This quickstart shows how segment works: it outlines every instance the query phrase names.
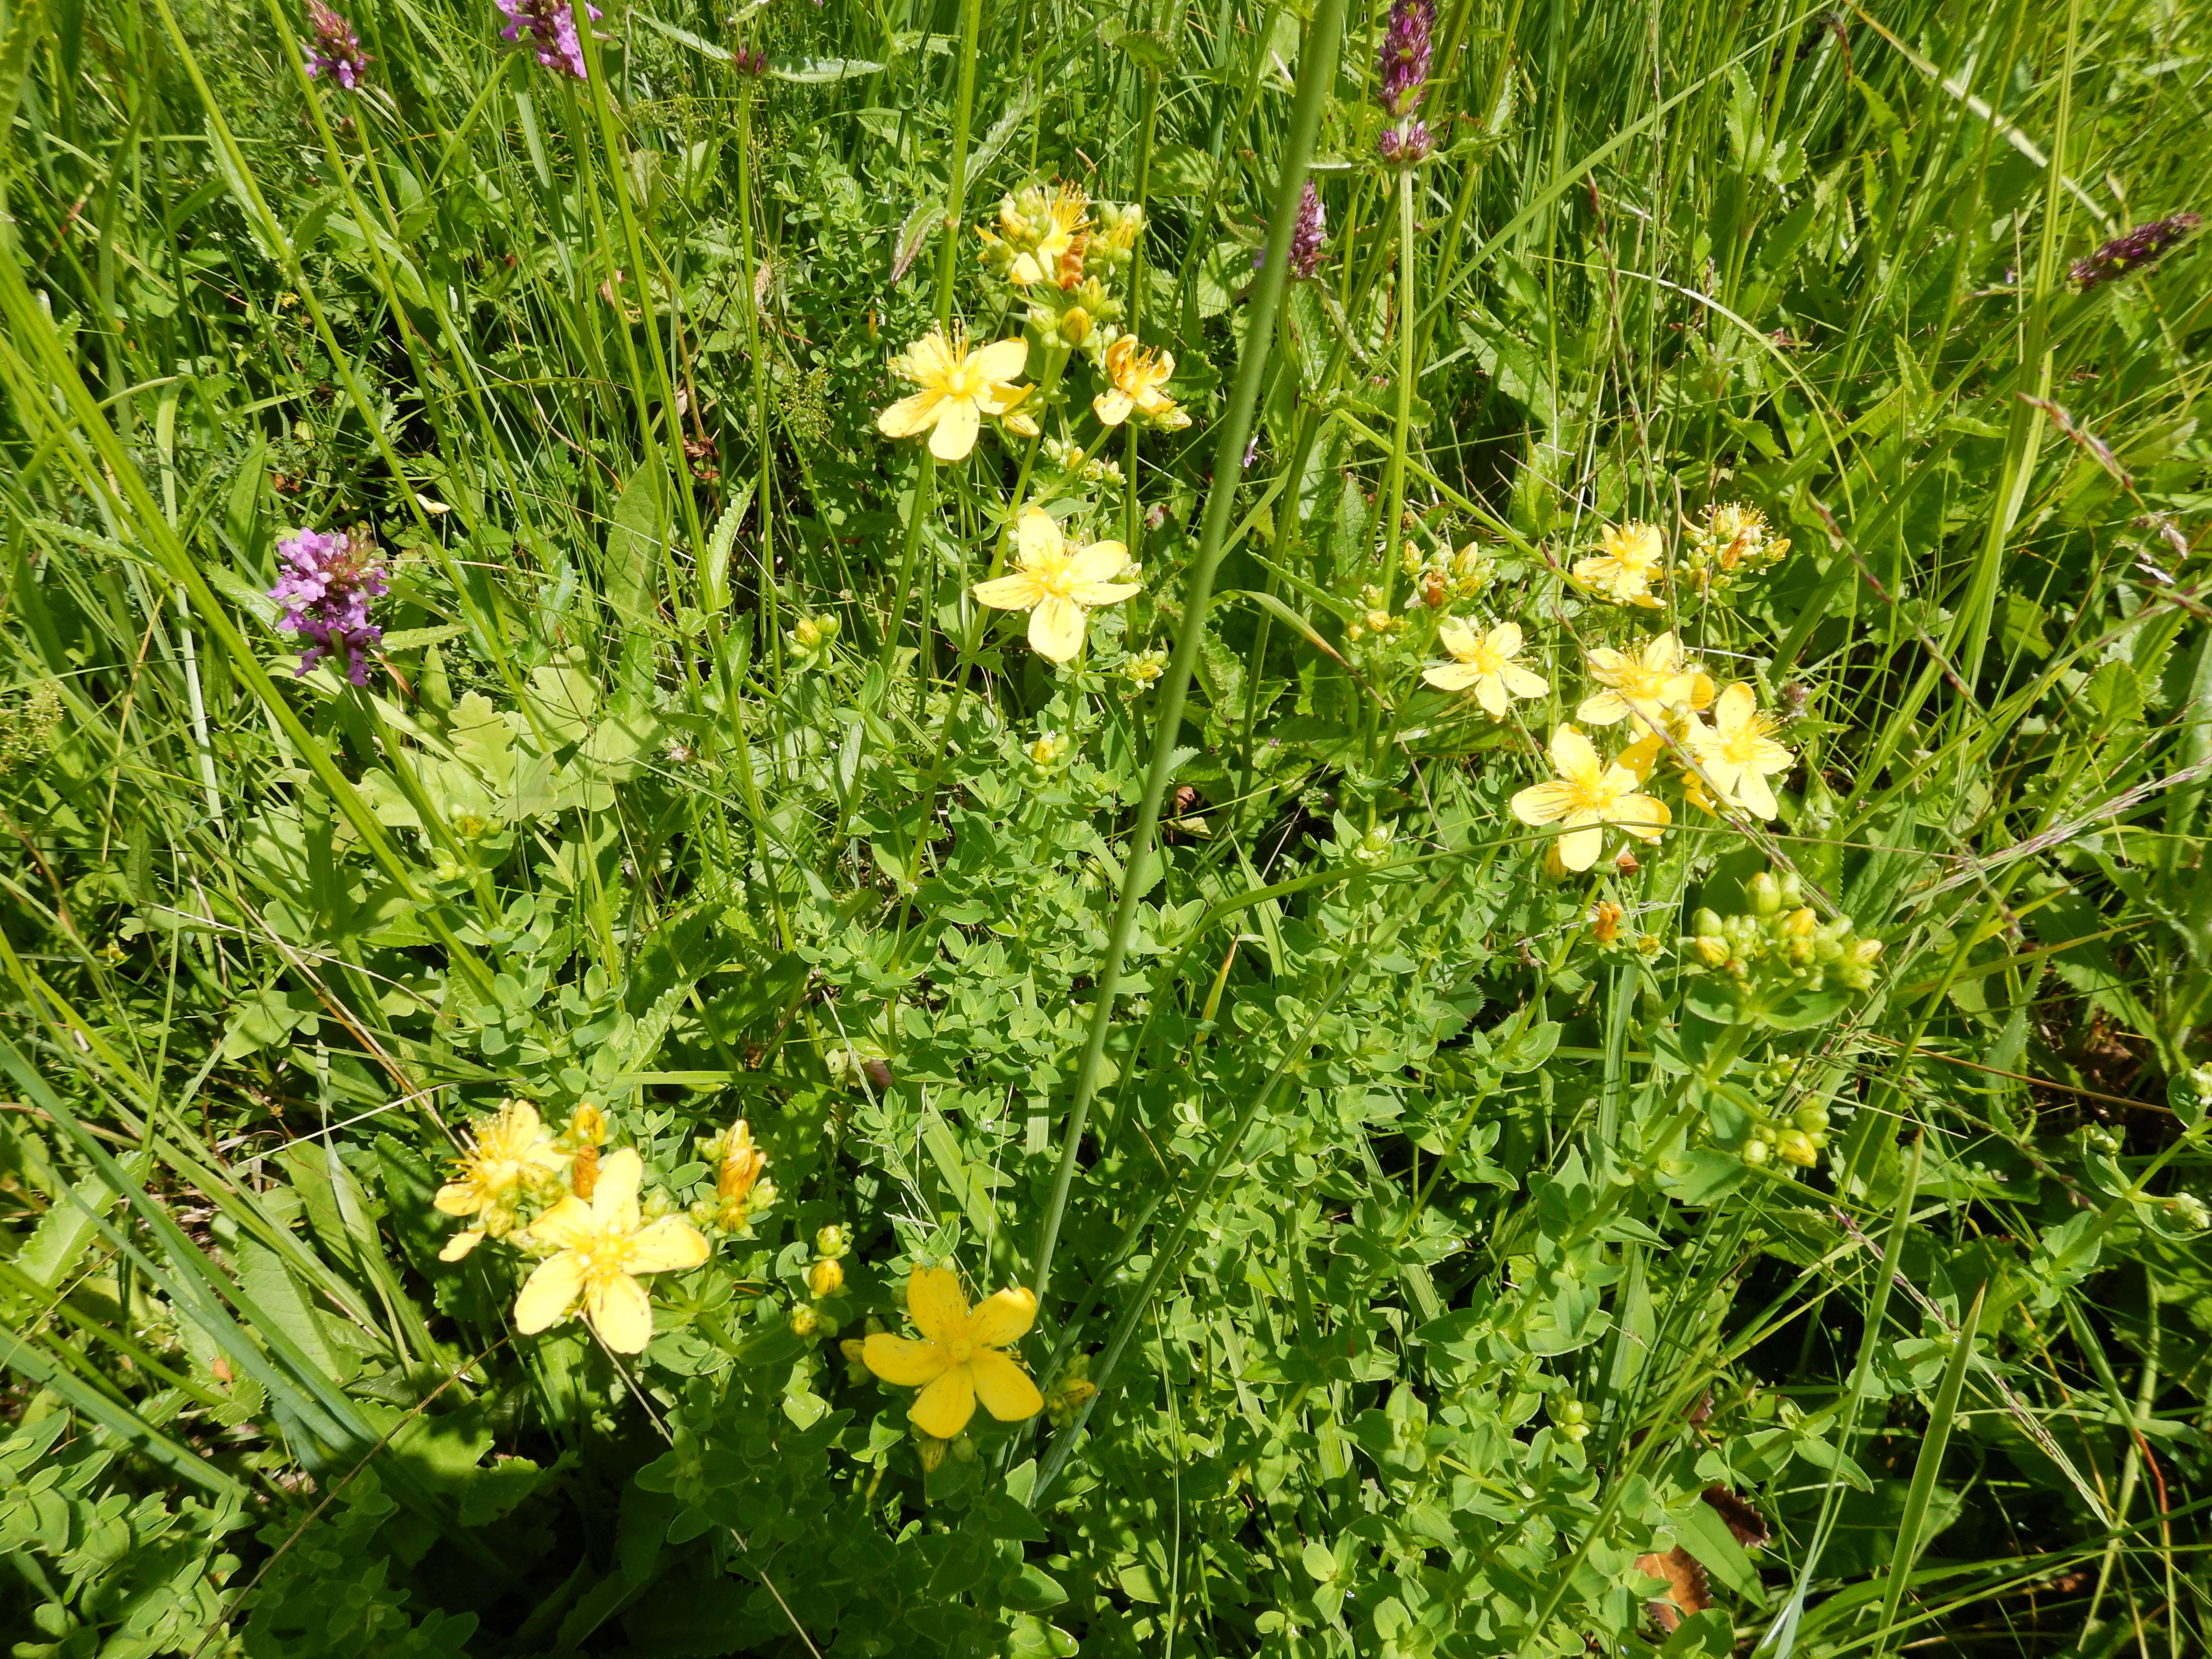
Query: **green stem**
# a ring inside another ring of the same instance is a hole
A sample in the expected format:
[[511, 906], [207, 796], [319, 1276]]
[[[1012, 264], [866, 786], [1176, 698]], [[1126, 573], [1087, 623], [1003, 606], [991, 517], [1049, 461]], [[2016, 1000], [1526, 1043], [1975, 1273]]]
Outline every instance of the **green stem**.
[[1032, 1286], [1041, 1301], [1046, 1291], [1088, 1113], [1094, 1094], [1139, 901], [1146, 886], [1161, 805], [1172, 770], [1186, 696], [1204, 632], [1212, 588], [1242, 471], [1241, 463], [1273, 337], [1275, 316], [1288, 270], [1289, 246], [1315, 138], [1336, 69], [1345, 0], [1320, 0], [1300, 56], [1297, 99], [1284, 143], [1263, 264], [1254, 287], [1235, 382], [1218, 441], [1198, 550], [1187, 581], [1176, 648], [1160, 687], [1152, 759], [1124, 868], [1119, 905], [1099, 973], [1090, 1027], [1066, 1121], [1054, 1188], [1041, 1225]]

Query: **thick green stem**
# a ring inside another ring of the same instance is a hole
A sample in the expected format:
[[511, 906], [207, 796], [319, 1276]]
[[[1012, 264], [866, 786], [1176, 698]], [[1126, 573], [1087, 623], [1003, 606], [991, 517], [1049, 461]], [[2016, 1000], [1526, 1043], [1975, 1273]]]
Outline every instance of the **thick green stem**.
[[1068, 1110], [1053, 1191], [1042, 1221], [1033, 1270], [1033, 1287], [1041, 1301], [1046, 1291], [1089, 1109], [1094, 1094], [1139, 901], [1146, 889], [1161, 805], [1172, 770], [1186, 696], [1204, 632], [1212, 592], [1242, 471], [1241, 465], [1274, 332], [1274, 320], [1288, 270], [1289, 246], [1313, 144], [1336, 68], [1344, 0], [1321, 0], [1300, 56], [1296, 102], [1284, 144], [1262, 265], [1255, 282], [1235, 382], [1219, 433], [1198, 550], [1187, 581], [1175, 650], [1160, 686], [1152, 760], [1124, 866], [1119, 905], [1098, 976], [1090, 1027]]

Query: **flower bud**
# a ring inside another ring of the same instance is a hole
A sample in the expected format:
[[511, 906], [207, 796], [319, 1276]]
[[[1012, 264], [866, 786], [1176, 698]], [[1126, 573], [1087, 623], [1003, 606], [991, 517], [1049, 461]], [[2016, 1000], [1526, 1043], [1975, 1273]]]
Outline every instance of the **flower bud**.
[[1747, 884], [1747, 893], [1753, 913], [1763, 917], [1774, 915], [1781, 908], [1782, 896], [1778, 884], [1771, 873], [1760, 871]]
[[915, 1428], [913, 1433], [920, 1462], [925, 1473], [933, 1473], [944, 1463], [950, 1443]]
[[964, 1463], [974, 1463], [978, 1455], [978, 1447], [969, 1433], [963, 1432], [950, 1443], [950, 1450], [955, 1461]]
[[1755, 1138], [1746, 1142], [1740, 1153], [1744, 1162], [1755, 1167], [1767, 1164], [1772, 1150], [1764, 1139]]
[[1783, 1133], [1778, 1143], [1779, 1154], [1787, 1161], [1800, 1167], [1810, 1167], [1818, 1162], [1818, 1153], [1808, 1135], [1802, 1130], [1791, 1129]]
[[803, 1339], [815, 1334], [820, 1322], [819, 1317], [813, 1308], [804, 1304], [793, 1307], [788, 1316], [789, 1328], [793, 1334]]
[[2161, 1206], [2168, 1224], [2181, 1231], [2201, 1232], [2212, 1226], [2212, 1209], [2209, 1209], [2204, 1201], [2193, 1194], [2184, 1192], [2167, 1198]]
[[800, 650], [811, 653], [817, 647], [821, 641], [820, 631], [814, 619], [802, 617], [794, 626], [793, 637]]
[[1827, 1108], [1820, 1103], [1812, 1102], [1798, 1107], [1793, 1115], [1793, 1121], [1797, 1127], [1808, 1134], [1828, 1127], [1830, 1118]]
[[1080, 306], [1072, 306], [1061, 314], [1058, 325], [1058, 332], [1061, 340], [1071, 347], [1081, 345], [1092, 332], [1092, 319], [1088, 311]]
[[1815, 912], [1809, 907], [1802, 907], [1791, 911], [1784, 920], [1783, 929], [1785, 935], [1796, 939], [1810, 939], [1818, 926], [1818, 918]]
[[1730, 947], [1726, 939], [1717, 936], [1699, 936], [1694, 942], [1694, 949], [1700, 960], [1707, 966], [1717, 969], [1727, 963], [1730, 955]]
[[805, 1279], [811, 1293], [817, 1298], [826, 1297], [835, 1295], [843, 1288], [844, 1273], [840, 1262], [832, 1257], [817, 1261], [807, 1271]]
[[815, 1248], [817, 1255], [825, 1258], [840, 1258], [849, 1251], [850, 1243], [848, 1230], [841, 1224], [830, 1224], [818, 1230], [815, 1240]]
[[1723, 931], [1723, 921], [1721, 917], [1709, 908], [1701, 908], [1695, 912], [1692, 920], [1691, 931], [1698, 936], [1718, 936]]

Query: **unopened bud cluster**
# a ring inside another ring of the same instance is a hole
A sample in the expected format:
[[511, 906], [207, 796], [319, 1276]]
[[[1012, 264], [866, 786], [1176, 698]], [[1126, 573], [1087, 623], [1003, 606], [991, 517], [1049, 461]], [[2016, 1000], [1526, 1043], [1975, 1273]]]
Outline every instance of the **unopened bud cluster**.
[[1688, 532], [1688, 545], [1680, 560], [1680, 570], [1702, 593], [1725, 587], [1739, 579], [1760, 574], [1778, 563], [1790, 550], [1790, 539], [1775, 535], [1762, 513], [1746, 504], [1733, 502], [1709, 506]]
[[[846, 1283], [841, 1259], [850, 1251], [849, 1231], [842, 1224], [832, 1224], [817, 1230], [814, 1242], [816, 1258], [804, 1272], [804, 1283], [813, 1303], [794, 1306], [788, 1318], [793, 1333], [802, 1337], [836, 1335], [841, 1323], [822, 1304], [841, 1294]], [[855, 1344], [840, 1345], [849, 1364], [858, 1360]]]
[[793, 627], [790, 641], [795, 651], [804, 658], [825, 657], [842, 630], [838, 618], [832, 614], [817, 617], [801, 617]]
[[714, 1228], [742, 1237], [750, 1236], [753, 1222], [775, 1202], [778, 1192], [773, 1182], [760, 1178], [768, 1159], [765, 1152], [755, 1145], [747, 1121], [738, 1119], [724, 1134], [702, 1139], [697, 1144], [700, 1155], [716, 1168], [715, 1195], [692, 1204], [689, 1216], [701, 1228]]
[[1760, 997], [1839, 987], [1856, 993], [1869, 989], [1882, 944], [1879, 940], [1857, 937], [1852, 919], [1845, 915], [1825, 923], [1802, 900], [1802, 889], [1795, 872], [1779, 877], [1763, 872], [1748, 883], [1751, 912], [1723, 918], [1710, 908], [1700, 908], [1692, 918], [1692, 934], [1684, 944], [1690, 963]]
[[1755, 1108], [1752, 1132], [1740, 1150], [1745, 1163], [1760, 1167], [1777, 1157], [1797, 1167], [1813, 1168], [1827, 1146], [1831, 1116], [1826, 1105], [1817, 1101], [1806, 1101], [1785, 1116]]
[[1079, 1352], [1070, 1358], [1043, 1394], [1046, 1413], [1055, 1427], [1066, 1427], [1098, 1389], [1088, 1378], [1090, 1355]]
[[1438, 608], [1475, 599], [1489, 585], [1494, 574], [1494, 564], [1472, 543], [1457, 551], [1423, 555], [1414, 543], [1407, 542], [1401, 556], [1401, 572], [1412, 581], [1413, 603]]
[[1028, 304], [1030, 321], [1047, 343], [1083, 351], [1095, 360], [1117, 335], [1123, 308], [1109, 285], [1128, 268], [1146, 222], [1140, 207], [1092, 201], [1080, 185], [1032, 184], [1005, 197], [993, 224], [979, 228], [984, 268], [1012, 286]]

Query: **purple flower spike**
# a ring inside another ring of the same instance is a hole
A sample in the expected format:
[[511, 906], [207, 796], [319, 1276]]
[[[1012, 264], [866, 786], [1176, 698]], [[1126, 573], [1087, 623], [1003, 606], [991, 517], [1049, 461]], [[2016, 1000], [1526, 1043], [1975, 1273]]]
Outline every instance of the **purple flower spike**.
[[[1304, 182], [1299, 208], [1295, 220], [1289, 250], [1289, 267], [1293, 278], [1311, 278], [1319, 266], [1325, 240], [1325, 213], [1314, 184], [1310, 178]], [[1256, 270], [1264, 264], [1265, 249], [1255, 254], [1251, 264]]]
[[[568, 75], [580, 81], [589, 78], [572, 0], [496, 0], [501, 9], [509, 21], [501, 32], [503, 39], [520, 44], [526, 31], [537, 61], [542, 67]], [[601, 17], [600, 10], [586, 3], [585, 9], [592, 21]]]
[[311, 76], [329, 76], [348, 91], [355, 90], [371, 58], [364, 52], [350, 22], [321, 0], [308, 0], [308, 15], [314, 39], [305, 49], [307, 73]]
[[297, 672], [303, 677], [325, 655], [342, 655], [352, 685], [367, 684], [368, 650], [382, 639], [382, 628], [368, 621], [369, 601], [386, 593], [387, 572], [367, 533], [304, 530], [278, 544], [283, 571], [268, 596], [287, 608], [280, 626], [295, 634], [305, 648]]
[[2169, 249], [2197, 228], [2202, 220], [2195, 212], [2183, 212], [2145, 225], [2106, 244], [2075, 262], [2069, 270], [2070, 278], [2086, 293], [2136, 268], [2154, 263]]
[[1421, 100], [1431, 70], [1435, 0], [1395, 0], [1389, 13], [1385, 39], [1377, 56], [1378, 96], [1382, 108], [1393, 119], [1407, 116]]

